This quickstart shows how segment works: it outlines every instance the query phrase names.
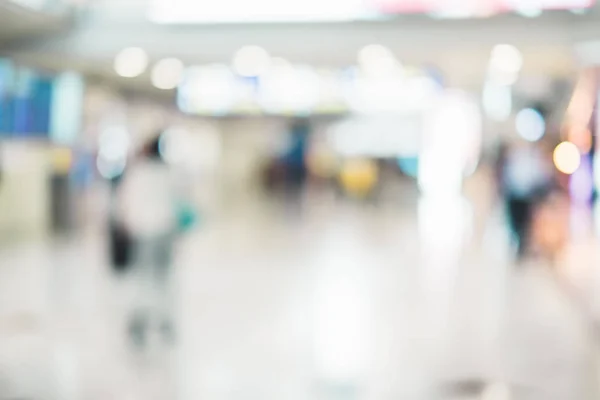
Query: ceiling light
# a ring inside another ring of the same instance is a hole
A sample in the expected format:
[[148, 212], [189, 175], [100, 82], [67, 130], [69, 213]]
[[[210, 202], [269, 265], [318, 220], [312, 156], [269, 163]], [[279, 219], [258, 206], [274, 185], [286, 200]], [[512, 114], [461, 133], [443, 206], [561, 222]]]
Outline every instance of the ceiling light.
[[309, 112], [316, 107], [319, 100], [319, 76], [315, 70], [309, 66], [287, 66], [283, 65], [280, 67], [274, 66], [261, 82], [259, 94], [259, 104], [265, 111], [270, 113], [289, 112], [297, 113], [301, 114]]
[[176, 58], [168, 58], [159, 61], [153, 68], [151, 78], [152, 83], [156, 88], [166, 90], [173, 89], [177, 87], [181, 81], [184, 69], [184, 66], [182, 61]]
[[184, 112], [189, 113], [208, 114], [218, 116], [228, 113], [239, 97], [239, 88], [236, 84], [237, 78], [227, 65], [216, 64], [199, 67], [194, 67], [186, 69], [183, 80], [180, 86], [177, 94], [178, 98], [177, 102], [180, 109]]
[[400, 65], [390, 49], [382, 45], [376, 44], [372, 44], [361, 49], [358, 54], [358, 63], [361, 68], [367, 75], [375, 77], [388, 76], [399, 70]]
[[233, 61], [233, 70], [239, 75], [245, 77], [256, 77], [261, 75], [268, 70], [271, 62], [270, 56], [266, 50], [258, 46], [245, 46], [236, 52]]
[[114, 61], [114, 68], [117, 74], [123, 77], [132, 78], [141, 75], [146, 69], [148, 65], [148, 55], [143, 49], [136, 47], [130, 47], [132, 48], [127, 48], [118, 53]]
[[507, 44], [500, 44], [495, 46], [492, 52], [490, 63], [491, 69], [497, 71], [508, 74], [513, 73], [518, 73], [521, 69], [523, 65], [523, 57], [520, 51], [514, 46]]

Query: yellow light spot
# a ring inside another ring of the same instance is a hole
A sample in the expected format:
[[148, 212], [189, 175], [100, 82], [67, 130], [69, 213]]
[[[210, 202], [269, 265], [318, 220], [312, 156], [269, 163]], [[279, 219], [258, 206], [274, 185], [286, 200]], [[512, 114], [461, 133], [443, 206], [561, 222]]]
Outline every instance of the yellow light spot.
[[359, 197], [363, 197], [369, 194], [377, 183], [378, 177], [378, 168], [374, 161], [366, 159], [356, 159], [345, 162], [340, 173], [340, 180], [343, 187], [350, 194]]
[[579, 150], [576, 145], [570, 142], [566, 141], [561, 143], [555, 148], [553, 156], [553, 160], [556, 167], [559, 171], [569, 175], [574, 173], [579, 167], [581, 163], [581, 156]]

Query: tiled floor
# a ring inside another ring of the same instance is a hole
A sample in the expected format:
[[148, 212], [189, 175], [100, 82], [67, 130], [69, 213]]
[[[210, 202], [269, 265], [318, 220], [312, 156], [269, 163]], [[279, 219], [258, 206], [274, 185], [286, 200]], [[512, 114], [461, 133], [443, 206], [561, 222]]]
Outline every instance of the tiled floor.
[[494, 216], [484, 232], [473, 231], [469, 205], [460, 199], [421, 199], [419, 203], [386, 201], [378, 206], [352, 204], [324, 196], [310, 199], [302, 208], [258, 201], [206, 219], [202, 226], [179, 243], [169, 292], [176, 325], [174, 345], [164, 341], [157, 332], [143, 349], [133, 346], [127, 333], [127, 315], [141, 298], [136, 274], [114, 275], [107, 266], [102, 236], [93, 232], [52, 244], [29, 244], [0, 251], [0, 399], [72, 400], [139, 399], [281, 400], [506, 399], [501, 390], [488, 390], [486, 395], [477, 394], [483, 381], [513, 384], [513, 399], [592, 399], [596, 377], [594, 329], [544, 266], [535, 265], [516, 271], [509, 261], [507, 241], [499, 218]]

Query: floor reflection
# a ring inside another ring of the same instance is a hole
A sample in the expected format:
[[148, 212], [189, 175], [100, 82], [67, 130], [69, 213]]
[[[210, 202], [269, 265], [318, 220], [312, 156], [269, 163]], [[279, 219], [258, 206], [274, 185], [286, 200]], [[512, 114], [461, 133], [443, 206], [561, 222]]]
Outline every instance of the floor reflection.
[[[485, 246], [472, 247], [472, 206], [463, 197], [434, 197], [406, 200], [401, 207], [392, 199], [373, 207], [341, 200], [334, 206], [322, 206], [292, 221], [277, 217], [274, 208], [255, 206], [218, 219], [187, 237], [180, 245], [174, 267], [174, 309], [178, 330], [173, 347], [156, 340], [143, 351], [131, 347], [125, 337], [128, 303], [127, 277], [115, 277], [106, 265], [102, 235], [92, 234], [58, 246], [34, 245], [5, 252], [0, 270], [0, 393], [19, 398], [64, 400], [95, 399], [282, 399], [299, 400], [462, 399], [509, 400], [508, 386], [528, 380], [527, 368], [520, 370], [519, 380], [503, 370], [504, 353], [531, 355], [531, 370], [540, 369], [541, 352], [559, 352], [541, 343], [504, 347], [507, 306], [511, 301], [527, 312], [528, 319], [543, 326], [573, 326], [577, 323], [567, 307], [560, 313], [548, 314], [557, 295], [537, 278], [522, 279], [510, 263], [506, 234], [499, 218], [492, 220], [485, 233]], [[509, 329], [526, 338], [538, 326], [523, 322]], [[551, 325], [542, 318], [556, 316]]]

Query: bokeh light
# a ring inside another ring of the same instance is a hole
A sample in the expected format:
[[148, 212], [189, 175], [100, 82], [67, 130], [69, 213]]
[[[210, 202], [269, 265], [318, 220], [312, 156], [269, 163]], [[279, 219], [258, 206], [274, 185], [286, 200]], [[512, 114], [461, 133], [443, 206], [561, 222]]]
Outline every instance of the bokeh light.
[[159, 145], [159, 151], [162, 158], [171, 165], [189, 173], [200, 173], [213, 170], [218, 164], [220, 160], [222, 151], [221, 137], [220, 133], [213, 124], [207, 123], [192, 127], [182, 126], [174, 126], [170, 127], [163, 132], [160, 138]]
[[390, 115], [358, 116], [342, 120], [331, 125], [327, 132], [328, 140], [331, 147], [335, 152], [345, 157], [397, 158], [402, 157], [414, 157], [418, 155], [422, 137], [418, 117], [411, 117], [388, 114]]
[[207, 66], [189, 68], [185, 71], [184, 78], [177, 93], [178, 97], [178, 105], [181, 110], [187, 113], [194, 113], [216, 115], [223, 115], [230, 111], [238, 97], [238, 92], [236, 84], [236, 77], [226, 65], [216, 64]]
[[510, 86], [500, 85], [493, 82], [487, 82], [483, 88], [482, 99], [482, 103], [484, 111], [487, 117], [494, 121], [499, 121], [497, 122], [505, 121], [510, 117], [512, 110], [512, 91]]
[[500, 44], [495, 46], [492, 52], [491, 63], [492, 68], [509, 73], [518, 73], [521, 69], [523, 65], [523, 57], [520, 51], [515, 46], [507, 44]]
[[131, 141], [129, 133], [125, 125], [114, 125], [106, 128], [101, 134], [98, 141], [98, 153], [96, 161], [96, 167], [101, 176], [106, 179], [112, 179], [121, 175], [126, 168], [128, 155], [131, 145]]
[[125, 170], [127, 161], [125, 159], [117, 160], [113, 161], [107, 160], [100, 156], [98, 156], [96, 160], [96, 166], [99, 173], [102, 177], [108, 180], [116, 178], [123, 174]]
[[361, 49], [358, 54], [358, 63], [362, 71], [369, 77], [383, 77], [392, 75], [400, 70], [400, 65], [390, 49], [382, 45], [376, 44], [372, 44]]
[[530, 142], [535, 142], [539, 140], [545, 135], [546, 125], [544, 117], [535, 109], [528, 108], [520, 111], [516, 117], [516, 128], [517, 132], [521, 137]]
[[258, 97], [258, 101], [262, 109], [269, 113], [281, 113], [304, 114], [309, 113], [313, 108], [317, 106], [319, 99], [319, 76], [313, 68], [309, 66], [297, 66], [281, 64], [273, 66], [261, 81]]
[[179, 84], [181, 82], [184, 70], [184, 65], [182, 61], [176, 58], [167, 58], [162, 60], [161, 60], [156, 64], [152, 70], [151, 81], [154, 86], [159, 89], [168, 90], [176, 88]]
[[581, 163], [581, 156], [579, 151], [576, 145], [570, 142], [566, 141], [559, 144], [555, 149], [553, 155], [553, 160], [556, 167], [559, 171], [569, 175], [574, 173], [580, 167]]
[[117, 160], [127, 158], [131, 143], [128, 130], [124, 126], [116, 125], [117, 126], [112, 126], [104, 130], [99, 137], [99, 148], [98, 152], [101, 157], [107, 160]]
[[372, 191], [378, 180], [378, 166], [374, 161], [367, 159], [351, 159], [344, 163], [340, 172], [340, 181], [343, 187], [348, 194], [358, 197], [362, 197], [366, 196]]
[[271, 58], [268, 52], [264, 48], [257, 46], [245, 46], [238, 50], [235, 55], [233, 61], [233, 70], [239, 75], [245, 77], [256, 77], [261, 75], [267, 71], [271, 63]]
[[130, 47], [132, 48], [127, 48], [118, 53], [114, 61], [114, 68], [117, 74], [123, 77], [132, 78], [140, 75], [145, 72], [149, 62], [147, 53], [142, 49], [138, 47]]
[[513, 85], [517, 81], [523, 65], [523, 57], [520, 51], [514, 46], [506, 44], [501, 44], [494, 47], [492, 51], [488, 73], [488, 78], [494, 83], [502, 85]]
[[[477, 105], [466, 92], [458, 90], [448, 90], [438, 103], [436, 108], [428, 115], [419, 158], [418, 183], [421, 193], [451, 195], [455, 195], [461, 191], [464, 175], [473, 169], [473, 164], [477, 162], [481, 148], [481, 113]], [[453, 135], [448, 135], [448, 131], [452, 131]]]

